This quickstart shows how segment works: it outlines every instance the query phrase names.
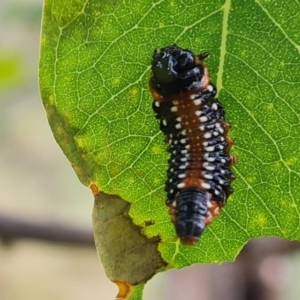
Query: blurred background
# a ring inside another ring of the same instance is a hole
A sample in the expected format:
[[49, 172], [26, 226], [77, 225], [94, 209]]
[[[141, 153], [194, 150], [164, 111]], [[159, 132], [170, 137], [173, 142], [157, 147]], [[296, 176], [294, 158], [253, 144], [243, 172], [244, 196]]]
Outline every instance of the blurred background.
[[[93, 203], [93, 194], [79, 182], [73, 170], [52, 136], [39, 95], [37, 78], [38, 70], [39, 42], [42, 7], [42, 0], [0, 0], [0, 300], [47, 300], [114, 299], [117, 289], [106, 277], [97, 256], [92, 236], [91, 214]], [[173, 270], [157, 275], [146, 285], [144, 300], [219, 300], [295, 300], [300, 299], [300, 247], [298, 242], [291, 242], [274, 238], [264, 238], [256, 240], [252, 240], [245, 248], [234, 263], [225, 263], [221, 265], [195, 265], [180, 271]]]

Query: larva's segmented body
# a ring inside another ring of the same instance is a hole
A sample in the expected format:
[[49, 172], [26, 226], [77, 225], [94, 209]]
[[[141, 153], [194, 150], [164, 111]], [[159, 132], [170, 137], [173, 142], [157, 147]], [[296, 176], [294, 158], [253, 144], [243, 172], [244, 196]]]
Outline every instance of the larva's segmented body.
[[223, 108], [216, 98], [216, 88], [210, 81], [208, 71], [202, 60], [207, 57], [208, 53], [195, 55], [189, 50], [173, 45], [154, 52], [152, 64], [152, 76], [149, 83], [150, 90], [154, 98], [153, 107], [157, 117], [160, 121], [160, 128], [167, 137], [169, 145], [168, 151], [171, 152], [167, 174], [166, 188], [167, 196], [166, 204], [170, 207], [169, 210], [178, 236], [184, 245], [194, 245], [202, 234], [206, 225], [212, 221], [213, 217], [218, 215], [220, 208], [226, 204], [227, 199], [232, 192], [230, 184], [234, 177], [229, 167], [237, 161], [235, 157], [229, 155], [229, 151], [233, 142], [227, 135], [230, 125], [225, 121]]

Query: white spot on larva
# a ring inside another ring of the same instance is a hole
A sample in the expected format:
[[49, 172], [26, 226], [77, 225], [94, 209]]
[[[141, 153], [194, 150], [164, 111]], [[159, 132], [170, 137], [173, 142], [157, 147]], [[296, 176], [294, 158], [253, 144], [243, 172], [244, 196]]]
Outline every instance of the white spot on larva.
[[205, 125], [200, 125], [199, 128], [202, 132], [203, 131], [205, 130]]
[[225, 174], [225, 170], [221, 170], [221, 173], [224, 174]]
[[206, 189], [210, 189], [211, 188], [210, 184], [203, 182], [202, 181], [201, 186], [202, 188]]
[[213, 103], [212, 108], [214, 110], [218, 110], [218, 107], [216, 103]]
[[173, 181], [172, 177], [171, 179], [170, 177], [169, 182], [172, 183]]
[[200, 110], [198, 110], [195, 112], [196, 116], [200, 116], [203, 112]]
[[207, 179], [213, 179], [213, 176], [209, 174], [204, 174], [204, 177]]
[[203, 167], [207, 167], [205, 166], [210, 165], [206, 162], [205, 161], [202, 165]]
[[226, 160], [225, 159], [221, 159], [221, 161], [224, 165], [226, 162]]
[[219, 180], [219, 184], [222, 185], [224, 184], [224, 181], [220, 179]]
[[180, 164], [179, 169], [186, 169], [187, 165], [185, 164], [181, 165]]
[[174, 106], [172, 107], [171, 108], [171, 112], [177, 112], [178, 110], [179, 109], [175, 106]]
[[215, 167], [210, 165], [206, 165], [205, 168], [207, 170], [211, 171], [215, 170]]
[[213, 134], [214, 136], [218, 136], [219, 134], [219, 132], [218, 131], [214, 131]]
[[209, 162], [213, 162], [217, 159], [214, 157], [207, 157], [207, 161]]
[[186, 176], [186, 174], [182, 173], [184, 174], [180, 174], [179, 173], [178, 178], [185, 178]]
[[223, 145], [219, 145], [220, 150], [224, 149], [224, 146]]
[[223, 141], [225, 140], [224, 137], [220, 137], [220, 140]]
[[184, 157], [179, 160], [182, 162], [187, 162], [187, 158], [185, 157]]
[[176, 204], [176, 200], [175, 199], [172, 203], [172, 207], [176, 208], [177, 202]]
[[179, 183], [177, 186], [177, 188], [184, 188], [185, 187], [185, 183]]
[[158, 101], [154, 101], [156, 102], [154, 103], [156, 107], [160, 107], [160, 103]]
[[183, 150], [181, 150], [181, 154], [185, 154], [189, 152], [185, 149]]
[[174, 168], [172, 168], [171, 167], [170, 172], [174, 172]]
[[185, 144], [186, 143], [186, 139], [181, 139], [180, 142], [181, 144]]
[[208, 152], [212, 152], [216, 149], [215, 148], [214, 146], [208, 146], [210, 147], [206, 147], [205, 150]]
[[172, 139], [169, 139], [168, 143], [171, 144], [172, 144]]
[[211, 92], [213, 91], [213, 86], [212, 85], [208, 85], [207, 88], [208, 91]]
[[182, 118], [181, 117], [177, 117], [176, 120], [177, 122], [181, 122], [182, 120]]
[[196, 94], [192, 94], [191, 96], [190, 94], [190, 99], [193, 100], [196, 98]]
[[185, 147], [186, 149], [190, 149], [190, 145], [186, 145]]
[[200, 105], [201, 104], [201, 100], [200, 99], [196, 99], [195, 101], [194, 99], [194, 104], [196, 105]]
[[208, 142], [204, 142], [202, 143], [204, 147], [207, 147], [208, 146]]
[[165, 119], [163, 119], [162, 122], [164, 126], [167, 126], [167, 123]]
[[175, 105], [178, 105], [179, 103], [179, 101], [177, 100], [175, 100], [171, 102]]
[[215, 195], [219, 195], [221, 193], [217, 190], [214, 191]]
[[203, 137], [206, 139], [210, 139], [212, 136], [210, 132], [206, 132], [208, 133], [205, 133]]
[[216, 123], [216, 125], [215, 125], [220, 133], [222, 134], [224, 131], [224, 129], [222, 128], [220, 123]]
[[186, 130], [184, 130], [182, 131], [181, 132], [182, 135], [186, 135]]
[[170, 134], [170, 138], [173, 138], [173, 134]]
[[173, 189], [170, 189], [170, 192], [171, 194], [175, 192], [174, 191]]
[[209, 208], [213, 207], [213, 206], [210, 200], [208, 200], [207, 203], [207, 207]]
[[182, 127], [180, 123], [176, 124], [175, 127], [176, 129], [180, 129]]
[[208, 121], [208, 118], [205, 116], [203, 116], [199, 118], [200, 122], [203, 122], [201, 123], [206, 122]]

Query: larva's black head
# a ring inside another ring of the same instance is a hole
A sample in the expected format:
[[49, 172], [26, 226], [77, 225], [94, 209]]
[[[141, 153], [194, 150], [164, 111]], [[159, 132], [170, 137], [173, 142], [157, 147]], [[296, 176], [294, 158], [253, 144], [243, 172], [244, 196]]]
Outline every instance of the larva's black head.
[[172, 45], [154, 52], [152, 63], [152, 71], [153, 75], [151, 81], [157, 91], [163, 96], [167, 96], [183, 91], [195, 89], [199, 88], [201, 84], [201, 80], [204, 73], [204, 66], [199, 62], [209, 54], [206, 53], [199, 55], [197, 61], [194, 54], [190, 50], [181, 48], [174, 45]]
[[191, 51], [182, 49], [176, 46], [177, 45], [173, 45], [168, 47], [164, 48], [159, 51], [156, 50], [153, 55], [152, 68], [153, 73], [156, 78], [163, 83], [164, 82], [171, 82], [176, 81], [179, 75], [180, 74], [194, 67], [195, 66], [193, 53]]
[[182, 190], [176, 195], [175, 199], [176, 203], [175, 210], [175, 226], [176, 232], [182, 243], [186, 245], [194, 245], [202, 235], [205, 228], [206, 227], [205, 222], [208, 211], [207, 202], [207, 192], [201, 189], [197, 188], [188, 188]]

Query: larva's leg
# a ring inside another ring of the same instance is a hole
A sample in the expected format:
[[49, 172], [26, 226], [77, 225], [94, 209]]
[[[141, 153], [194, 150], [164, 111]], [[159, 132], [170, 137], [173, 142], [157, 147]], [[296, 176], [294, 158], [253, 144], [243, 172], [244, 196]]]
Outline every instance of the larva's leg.
[[224, 122], [224, 128], [226, 135], [227, 133], [231, 127], [231, 126], [228, 122]]
[[225, 138], [227, 145], [227, 147], [226, 147], [228, 151], [230, 150], [233, 144], [233, 140], [228, 136], [225, 137]]
[[238, 158], [239, 157], [230, 155], [230, 166], [232, 166], [237, 163], [238, 159]]

